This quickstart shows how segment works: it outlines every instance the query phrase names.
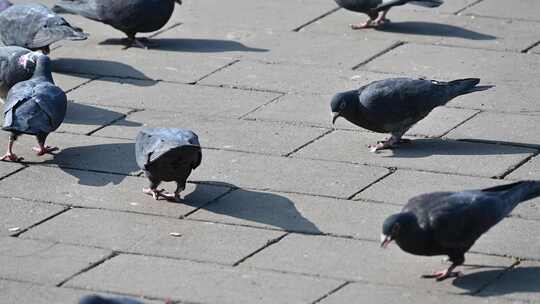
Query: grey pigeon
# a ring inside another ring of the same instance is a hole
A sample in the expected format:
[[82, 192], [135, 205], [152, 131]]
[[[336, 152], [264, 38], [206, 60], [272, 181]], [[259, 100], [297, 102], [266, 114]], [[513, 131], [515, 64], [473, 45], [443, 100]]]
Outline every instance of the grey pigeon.
[[87, 34], [84, 33], [79, 29], [73, 27], [63, 18], [59, 16], [42, 4], [15, 4], [0, 13], [0, 43], [7, 46], [12, 45], [24, 47], [33, 50], [42, 50], [45, 54], [50, 51], [49, 45], [55, 42], [66, 39], [69, 40], [83, 40], [87, 38]]
[[411, 254], [424, 256], [447, 255], [452, 264], [448, 269], [422, 277], [429, 278], [435, 278], [439, 281], [451, 277], [459, 275], [459, 272], [452, 272], [456, 267], [463, 264], [465, 260], [465, 254], [483, 234], [511, 213], [514, 208], [521, 202], [540, 196], [540, 181], [523, 181], [479, 190], [471, 190], [459, 192], [435, 192], [421, 195], [411, 198], [400, 213], [389, 216], [383, 223], [381, 239], [381, 246], [386, 247], [393, 239], [401, 249]]
[[34, 148], [39, 156], [49, 153], [58, 149], [58, 148], [45, 145], [45, 141], [49, 133], [55, 131], [63, 121], [66, 113], [67, 100], [66, 95], [59, 87], [55, 86], [51, 72], [51, 63], [49, 57], [39, 52], [32, 52], [32, 56], [27, 57], [27, 60], [35, 61], [36, 65], [34, 73], [30, 79], [14, 85], [8, 93], [6, 102], [3, 109], [4, 117], [3, 130], [10, 132], [8, 148], [7, 152], [2, 158], [2, 160], [18, 161], [21, 160], [12, 151], [13, 144], [19, 135], [23, 134], [36, 135], [39, 147]]
[[338, 5], [348, 10], [367, 14], [369, 18], [366, 22], [358, 24], [352, 24], [350, 25], [352, 29], [361, 29], [371, 27], [375, 27], [391, 21], [385, 18], [389, 10], [393, 7], [403, 5], [408, 3], [426, 7], [437, 7], [443, 4], [443, 0], [335, 0]]
[[[192, 170], [197, 168], [200, 164], [202, 159], [202, 155], [200, 146], [197, 135], [193, 131], [177, 128], [143, 128], [139, 133], [136, 139], [135, 151], [137, 164], [143, 170], [150, 181], [150, 189], [143, 189], [143, 192], [152, 196], [157, 199], [161, 196], [169, 200], [180, 201], [180, 192], [184, 190], [186, 182]], [[178, 184], [173, 196], [157, 189], [161, 181], [174, 181]]]
[[13, 5], [10, 1], [6, 0], [0, 0], [0, 12], [3, 11], [9, 7]]
[[181, 0], [60, 0], [53, 8], [53, 10], [60, 13], [62, 12], [78, 14], [89, 19], [107, 24], [125, 33], [128, 39], [128, 45], [135, 44], [144, 48], [147, 48], [143, 43], [135, 38], [136, 34], [142, 32], [152, 32], [161, 29], [169, 20], [174, 10], [175, 3], [182, 4]]
[[400, 138], [416, 123], [428, 115], [434, 108], [444, 105], [455, 97], [477, 91], [483, 91], [493, 86], [477, 86], [480, 80], [476, 78], [461, 79], [448, 82], [422, 79], [402, 78], [392, 78], [384, 80], [375, 81], [358, 89], [336, 94], [331, 101], [331, 108], [334, 124], [338, 117], [342, 117], [356, 125], [375, 132], [392, 134], [389, 139], [370, 146], [372, 152], [393, 147], [400, 142], [406, 142]]
[[125, 297], [119, 297], [115, 298], [109, 297], [104, 297], [97, 295], [87, 295], [80, 300], [79, 304], [143, 304], [143, 302], [133, 299]]
[[31, 78], [34, 72], [35, 64], [27, 59], [32, 52], [28, 49], [16, 46], [7, 46], [5, 47], [0, 47], [0, 98], [5, 99], [10, 88], [17, 83]]

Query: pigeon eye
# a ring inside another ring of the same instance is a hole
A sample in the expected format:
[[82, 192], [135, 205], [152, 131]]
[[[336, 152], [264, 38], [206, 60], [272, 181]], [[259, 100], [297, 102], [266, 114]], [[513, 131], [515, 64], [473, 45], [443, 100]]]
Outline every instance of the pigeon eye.
[[339, 107], [341, 111], [342, 110], [345, 108], [345, 105], [346, 107], [345, 103], [341, 103]]

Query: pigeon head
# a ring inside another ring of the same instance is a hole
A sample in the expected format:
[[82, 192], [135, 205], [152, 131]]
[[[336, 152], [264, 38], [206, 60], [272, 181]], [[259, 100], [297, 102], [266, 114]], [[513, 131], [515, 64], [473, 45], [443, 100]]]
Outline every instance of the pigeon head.
[[388, 244], [394, 240], [398, 239], [402, 236], [406, 235], [408, 231], [411, 231], [418, 225], [416, 216], [412, 213], [400, 213], [389, 216], [384, 222], [382, 228], [381, 241], [381, 247], [385, 248]]
[[23, 55], [19, 57], [18, 62], [23, 68], [27, 69], [31, 69], [35, 66], [37, 62], [37, 58], [44, 54], [40, 51], [36, 51], [34, 52], [30, 52]]
[[330, 104], [331, 108], [332, 116], [332, 124], [335, 124], [335, 121], [340, 117], [348, 118], [349, 117], [354, 117], [357, 107], [359, 101], [358, 98], [358, 90], [353, 90], [336, 94], [332, 99]]

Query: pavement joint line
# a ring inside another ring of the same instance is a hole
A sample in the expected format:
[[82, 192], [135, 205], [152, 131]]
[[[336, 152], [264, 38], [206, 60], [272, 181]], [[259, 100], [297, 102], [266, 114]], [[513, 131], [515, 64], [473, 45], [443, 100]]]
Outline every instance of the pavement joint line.
[[528, 157], [522, 160], [515, 165], [507, 169], [504, 173], [500, 175], [495, 177], [497, 179], [504, 179], [513, 172], [540, 154], [540, 151], [537, 150], [537, 151]]
[[[13, 175], [29, 167], [28, 165], [22, 164], [20, 165], [23, 166], [5, 175], [0, 176], [0, 181]], [[4, 162], [5, 161], [0, 161], [0, 162]]]
[[284, 93], [279, 93], [279, 95], [264, 103], [245, 113], [237, 117], [237, 119], [243, 120], [241, 119], [243, 119], [247, 116], [255, 112], [257, 112], [267, 106], [271, 104], [276, 103], [285, 96], [288, 94]]
[[109, 126], [113, 125], [118, 122], [125, 119], [130, 115], [134, 113], [141, 112], [145, 110], [136, 109], [132, 109], [125, 114], [109, 122], [104, 124], [97, 128], [83, 135], [90, 136], [91, 136], [95, 133]]
[[462, 106], [450, 105], [446, 105], [442, 107], [445, 108], [464, 110], [474, 110], [481, 111], [484, 113], [507, 114], [535, 117], [540, 115], [540, 111], [511, 111], [497, 110], [478, 107], [472, 107]]
[[473, 2], [460, 9], [453, 13], [453, 15], [460, 15], [460, 13], [480, 3], [481, 2], [485, 1], [483, 0], [477, 0]]
[[526, 48], [521, 51], [521, 53], [527, 53], [532, 49], [540, 45], [540, 40], [532, 44]]
[[219, 72], [241, 61], [240, 59], [234, 59], [234, 60], [214, 70], [192, 82], [187, 84], [195, 85], [199, 82], [209, 77], [214, 74]]
[[352, 67], [351, 70], [355, 71], [359, 69], [361, 67], [369, 63], [379, 57], [384, 55], [385, 54], [390, 52], [395, 49], [408, 43], [410, 42], [402, 41], [397, 41], [390, 46], [378, 52], [372, 56]]
[[70, 210], [71, 210], [71, 208], [66, 206], [61, 210], [37, 222], [9, 236], [18, 238], [20, 235], [54, 218]]
[[283, 157], [290, 158], [291, 156], [292, 155], [306, 147], [318, 141], [319, 140], [335, 131], [335, 129], [331, 128], [333, 129], [327, 129], [326, 131], [312, 139], [289, 152], [282, 155], [281, 156]]
[[286, 92], [269, 89], [255, 88], [247, 86], [244, 86], [240, 85], [240, 86], [229, 84], [203, 84], [197, 83], [193, 85], [195, 85], [208, 87], [219, 88], [233, 89], [237, 90], [248, 91], [261, 92], [266, 93], [285, 94], [289, 94]]
[[352, 281], [345, 281], [345, 282], [339, 285], [335, 288], [331, 290], [319, 298], [309, 304], [315, 304], [319, 303], [330, 296], [348, 285], [352, 283]]
[[154, 38], [159, 35], [173, 29], [178, 27], [182, 25], [184, 23], [180, 22], [179, 22], [172, 24], [172, 25], [165, 28], [157, 31], [146, 37], [148, 39]]
[[213, 199], [201, 206], [196, 208], [193, 210], [187, 213], [180, 216], [179, 219], [185, 219], [191, 215], [202, 209], [206, 209], [209, 206], [213, 204], [215, 204], [224, 197], [235, 191], [236, 191], [240, 188], [229, 188], [229, 190]]
[[494, 283], [499, 280], [509, 271], [510, 271], [515, 268], [515, 266], [519, 265], [521, 262], [518, 260], [513, 263], [513, 264], [506, 268], [499, 274], [496, 277], [482, 285], [477, 290], [469, 292], [471, 295], [475, 295], [478, 294]]
[[467, 118], [462, 121], [451, 128], [444, 132], [439, 136], [437, 137], [441, 138], [447, 135], [451, 132], [455, 130], [466, 123], [473, 119], [477, 116], [484, 112], [481, 110], [477, 110], [476, 112], [471, 115]]
[[[65, 94], [67, 94], [84, 86], [88, 84], [93, 81], [102, 78], [99, 76], [93, 76], [82, 83], [77, 85], [76, 86], [65, 91]], [[77, 75], [85, 75], [83, 74], [79, 74], [75, 73], [73, 74], [67, 73], [62, 75], [67, 75], [71, 76], [78, 77]]]
[[100, 170], [90, 169], [85, 169], [74, 167], [66, 166], [62, 166], [55, 164], [48, 163], [30, 162], [25, 162], [22, 164], [25, 164], [29, 166], [45, 166], [51, 168], [58, 168], [63, 169], [76, 170], [90, 172], [107, 174], [111, 174], [123, 176], [136, 176], [136, 177], [140, 175], [139, 171], [128, 174], [123, 173], [119, 172], [113, 172]]
[[393, 174], [398, 170], [396, 169], [388, 169], [389, 172], [373, 181], [356, 192], [351, 195], [347, 198], [349, 200], [353, 200], [353, 198], [369, 188]]
[[536, 150], [536, 152], [538, 152], [540, 148], [540, 144], [530, 144], [515, 142], [502, 141], [483, 139], [475, 139], [464, 138], [460, 139], [445, 139], [448, 140], [453, 140], [463, 142], [467, 142], [492, 145], [508, 146], [513, 147], [524, 148], [532, 150]]
[[327, 12], [326, 12], [319, 16], [313, 19], [312, 19], [305, 23], [293, 29], [292, 32], [299, 32], [303, 30], [306, 27], [328, 16], [341, 9], [341, 7], [337, 6], [339, 7], [336, 7]]
[[509, 17], [501, 17], [486, 15], [477, 14], [473, 13], [467, 13], [461, 15], [474, 17], [478, 18], [482, 18], [498, 20], [517, 21], [523, 22], [534, 23], [540, 23], [540, 20], [530, 19], [521, 18]]
[[285, 232], [285, 233], [278, 237], [270, 240], [264, 245], [246, 256], [235, 262], [235, 263], [231, 266], [236, 267], [255, 255], [269, 247], [277, 243], [283, 239], [290, 234], [289, 232]]
[[118, 253], [114, 251], [112, 251], [112, 252], [103, 258], [93, 263], [79, 271], [65, 279], [59, 283], [54, 286], [58, 287], [61, 287], [66, 283], [77, 276], [78, 276], [95, 268], [118, 255]]

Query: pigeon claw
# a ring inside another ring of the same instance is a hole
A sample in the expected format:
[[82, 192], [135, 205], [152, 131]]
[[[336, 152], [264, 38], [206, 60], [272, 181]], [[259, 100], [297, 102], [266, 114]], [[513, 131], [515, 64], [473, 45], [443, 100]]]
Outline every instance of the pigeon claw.
[[422, 275], [422, 278], [435, 278], [437, 282], [443, 281], [449, 278], [455, 277], [459, 277], [463, 276], [463, 273], [459, 271], [455, 271], [443, 270], [444, 271], [439, 271], [429, 275]]
[[0, 160], [3, 161], [5, 161], [18, 162], [23, 160], [23, 157], [19, 157], [16, 155], [12, 153], [6, 153]]
[[53, 154], [52, 152], [59, 150], [59, 148], [57, 147], [53, 147], [45, 145], [38, 147], [34, 147], [33, 150], [36, 151], [38, 156], [41, 156], [45, 154]]
[[349, 25], [352, 30], [357, 30], [370, 28], [375, 27], [373, 22], [375, 22], [372, 20], [368, 20], [363, 23], [351, 24]]
[[166, 190], [162, 189], [159, 190], [157, 189], [143, 188], [143, 193], [150, 195], [156, 200], [158, 200], [160, 196], [166, 198], [167, 198], [166, 194], [162, 193]]

